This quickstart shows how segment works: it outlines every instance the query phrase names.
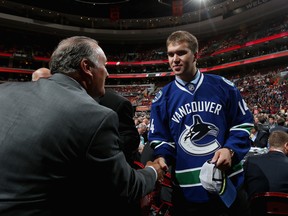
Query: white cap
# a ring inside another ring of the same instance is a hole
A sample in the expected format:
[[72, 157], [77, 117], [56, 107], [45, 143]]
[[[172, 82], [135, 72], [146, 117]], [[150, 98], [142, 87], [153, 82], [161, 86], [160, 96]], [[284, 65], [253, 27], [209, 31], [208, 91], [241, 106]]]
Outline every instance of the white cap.
[[226, 177], [226, 174], [216, 167], [215, 164], [210, 162], [211, 161], [206, 161], [203, 165], [201, 169], [199, 177], [202, 185], [205, 189], [211, 193], [217, 193], [228, 208], [230, 207], [235, 200], [237, 195], [236, 188], [228, 177]]

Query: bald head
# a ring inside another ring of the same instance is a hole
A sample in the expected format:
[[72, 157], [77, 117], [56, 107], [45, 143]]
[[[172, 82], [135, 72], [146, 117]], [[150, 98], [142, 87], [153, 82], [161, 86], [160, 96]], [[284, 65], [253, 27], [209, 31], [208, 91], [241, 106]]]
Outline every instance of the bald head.
[[38, 69], [32, 73], [32, 81], [36, 81], [40, 78], [49, 78], [51, 75], [51, 73], [49, 69], [47, 68], [40, 68]]

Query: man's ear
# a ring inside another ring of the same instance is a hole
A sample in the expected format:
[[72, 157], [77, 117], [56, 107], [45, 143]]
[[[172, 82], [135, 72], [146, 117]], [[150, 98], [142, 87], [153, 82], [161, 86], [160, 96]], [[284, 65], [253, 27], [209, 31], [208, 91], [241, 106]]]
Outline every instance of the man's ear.
[[80, 65], [80, 66], [82, 70], [86, 77], [88, 74], [88, 76], [92, 76], [91, 68], [93, 67], [92, 63], [87, 59], [85, 58], [81, 60]]
[[195, 52], [194, 55], [194, 60], [195, 62], [198, 58], [198, 52]]
[[284, 150], [283, 148], [284, 152], [284, 153], [287, 157], [288, 155], [288, 143], [287, 141], [284, 145]]

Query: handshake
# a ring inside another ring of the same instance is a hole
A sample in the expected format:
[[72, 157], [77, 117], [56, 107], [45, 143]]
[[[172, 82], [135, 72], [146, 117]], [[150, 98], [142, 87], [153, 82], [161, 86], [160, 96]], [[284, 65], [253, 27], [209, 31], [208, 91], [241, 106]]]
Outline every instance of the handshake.
[[145, 167], [146, 167], [150, 166], [154, 168], [157, 173], [157, 180], [158, 182], [162, 182], [164, 180], [164, 176], [168, 170], [168, 166], [167, 165], [164, 158], [162, 157], [160, 157], [156, 159], [152, 162], [153, 161], [149, 161], [147, 162]]

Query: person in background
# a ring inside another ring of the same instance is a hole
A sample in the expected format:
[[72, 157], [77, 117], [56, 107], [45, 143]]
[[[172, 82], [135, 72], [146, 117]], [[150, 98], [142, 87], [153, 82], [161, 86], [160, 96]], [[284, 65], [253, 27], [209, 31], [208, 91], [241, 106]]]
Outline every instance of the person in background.
[[276, 122], [278, 123], [272, 128], [270, 128], [269, 132], [272, 133], [274, 131], [278, 130], [283, 131], [287, 133], [288, 133], [288, 127], [285, 126], [285, 122], [286, 122], [285, 118], [281, 117], [279, 117]]
[[140, 199], [154, 190], [156, 182], [163, 180], [163, 172], [158, 163], [149, 161], [143, 169], [135, 170], [127, 162], [124, 154], [120, 147], [118, 130], [119, 124], [116, 112], [97, 103], [94, 98], [100, 97], [105, 94], [104, 81], [109, 75], [106, 69], [106, 55], [95, 39], [82, 36], [74, 36], [62, 40], [54, 51], [50, 59], [49, 66], [52, 76], [35, 82], [11, 82], [0, 84], [0, 98], [3, 103], [0, 107], [0, 168], [1, 172], [0, 185], [0, 216], [21, 215], [26, 216], [35, 215], [41, 216], [84, 215], [93, 215], [103, 211], [109, 216], [127, 212], [126, 206], [119, 206], [118, 203]]
[[267, 154], [252, 155], [247, 157], [244, 163], [244, 168], [245, 178], [244, 185], [250, 199], [255, 193], [266, 192], [283, 192], [288, 193], [288, 168], [288, 134], [283, 131], [273, 131], [269, 136], [268, 143], [269, 141], [269, 150]]
[[[250, 214], [248, 204], [247, 194], [243, 188], [243, 171], [241, 167], [241, 161], [250, 149], [251, 143], [249, 138], [250, 130], [253, 126], [253, 117], [238, 89], [232, 82], [220, 76], [200, 72], [196, 65], [198, 56], [198, 43], [197, 38], [187, 31], [177, 31], [169, 35], [166, 42], [168, 59], [171, 68], [175, 74], [175, 80], [163, 87], [153, 99], [150, 117], [150, 129], [148, 137], [150, 145], [154, 150], [155, 160], [166, 170], [170, 164], [172, 168], [171, 174], [174, 182], [173, 187], [172, 200], [173, 206], [172, 215], [182, 216], [201, 215], [224, 215], [242, 216]], [[226, 173], [230, 178], [237, 190], [237, 196], [234, 188], [236, 198], [230, 207], [224, 204], [218, 194], [213, 194], [204, 189], [200, 181], [199, 172], [203, 164], [211, 159], [211, 163], [215, 163], [216, 167]]]
[[140, 137], [137, 130], [133, 120], [134, 112], [133, 107], [130, 101], [116, 92], [111, 89], [106, 89], [105, 95], [99, 98], [99, 104], [111, 109], [117, 113], [119, 120], [120, 147], [121, 147], [124, 153], [129, 164], [133, 167], [134, 165], [133, 161], [140, 161], [138, 152], [138, 148], [140, 140]]
[[251, 146], [254, 147], [263, 148], [267, 148], [268, 146], [268, 140], [269, 134], [266, 130], [260, 129], [258, 124], [254, 124], [254, 126], [251, 130], [250, 138], [252, 142]]
[[[119, 142], [120, 146], [124, 153], [127, 161], [132, 168], [138, 169], [139, 167], [135, 164], [135, 160], [136, 161], [140, 162], [140, 156], [138, 152], [138, 148], [140, 140], [140, 137], [137, 130], [133, 120], [134, 112], [133, 107], [130, 101], [113, 90], [111, 89], [106, 89], [104, 95], [97, 100], [99, 100], [99, 104], [109, 108], [116, 112], [118, 116], [119, 120], [119, 127], [118, 129], [120, 138]], [[125, 214], [137, 216], [141, 216], [141, 211], [140, 200], [134, 200], [126, 203], [117, 203], [122, 206], [129, 205]]]
[[268, 122], [267, 121], [267, 117], [263, 114], [258, 116], [258, 120], [257, 127], [258, 125], [258, 130], [262, 130], [267, 132], [268, 134], [269, 132], [270, 126]]
[[147, 125], [143, 122], [141, 122], [141, 123], [136, 126], [136, 127], [138, 131], [138, 133], [140, 137], [140, 142], [138, 144], [138, 150], [140, 154], [141, 155], [145, 145], [146, 144], [145, 139], [143, 136], [143, 135], [147, 130]]
[[271, 132], [269, 131], [277, 125], [277, 123], [275, 117], [275, 115], [271, 114], [270, 114], [268, 118], [268, 120], [269, 132]]
[[142, 135], [144, 138], [145, 143], [149, 142], [148, 141], [148, 136], [150, 124], [150, 121], [148, 117], [146, 115], [142, 120], [142, 122], [146, 124], [146, 129], [144, 133]]
[[40, 68], [36, 70], [32, 73], [32, 81], [36, 81], [40, 78], [49, 78], [51, 75], [51, 73], [49, 69], [44, 67]]

